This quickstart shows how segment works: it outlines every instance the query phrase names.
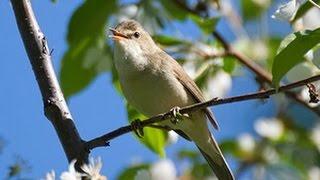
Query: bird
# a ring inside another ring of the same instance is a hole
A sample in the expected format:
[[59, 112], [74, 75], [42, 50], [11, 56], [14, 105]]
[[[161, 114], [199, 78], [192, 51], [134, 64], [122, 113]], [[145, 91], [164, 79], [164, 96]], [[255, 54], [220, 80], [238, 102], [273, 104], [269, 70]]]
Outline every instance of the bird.
[[[114, 64], [118, 75], [121, 88], [124, 95], [129, 104], [146, 116], [150, 117], [170, 111], [175, 112], [179, 112], [179, 107], [183, 107], [189, 105], [205, 101], [204, 97], [200, 89], [179, 63], [157, 45], [148, 32], [144, 30], [140, 23], [134, 20], [129, 19], [121, 22], [113, 28], [109, 28], [112, 34], [110, 36], [114, 42]], [[215, 139], [209, 130], [207, 120], [209, 120], [210, 124], [216, 129], [218, 129], [218, 124], [210, 109], [205, 109], [190, 113], [184, 116], [183, 120], [175, 122], [169, 120], [160, 122], [159, 125], [170, 128], [186, 139], [194, 142], [197, 147], [219, 180], [233, 180], [234, 176], [225, 159]]]

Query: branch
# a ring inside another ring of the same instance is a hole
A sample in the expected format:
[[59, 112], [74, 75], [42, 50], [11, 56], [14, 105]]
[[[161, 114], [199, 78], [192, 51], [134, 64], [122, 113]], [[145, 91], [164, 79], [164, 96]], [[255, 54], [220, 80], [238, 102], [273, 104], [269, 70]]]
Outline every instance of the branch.
[[[265, 82], [269, 83], [267, 84], [272, 84], [272, 77], [270, 73], [266, 71], [260, 66], [250, 59], [239, 52], [233, 49], [231, 45], [217, 32], [216, 31], [212, 33], [215, 38], [219, 41], [220, 41], [226, 51], [227, 55], [232, 56], [239, 60], [239, 62], [246, 66]], [[302, 100], [296, 93], [290, 92], [285, 92], [286, 95], [310, 110], [320, 116], [320, 111], [318, 108], [309, 106], [309, 104]], [[198, 15], [201, 13], [196, 10], [189, 7], [184, 3], [179, 0], [174, 0], [173, 2], [181, 8], [187, 11], [192, 14]]]
[[41, 31], [34, 14], [29, 0], [10, 0], [15, 14], [17, 24], [26, 50], [42, 95], [45, 115], [54, 126], [69, 162], [74, 159], [78, 159], [79, 165], [83, 162], [87, 162], [88, 154], [85, 150], [84, 145], [76, 128], [69, 110], [61, 90], [52, 65], [50, 53], [45, 36]]
[[[272, 83], [272, 77], [270, 73], [265, 70], [260, 66], [250, 59], [234, 49], [233, 50], [232, 46], [216, 31], [212, 33], [215, 38], [222, 44], [227, 54], [234, 57], [241, 63], [248, 68], [258, 76], [262, 81], [266, 82], [271, 85]], [[315, 113], [320, 116], [320, 110], [315, 107], [311, 107], [308, 103], [303, 100], [302, 100], [300, 96], [293, 92], [285, 92], [286, 96], [287, 96], [291, 98], [305, 107], [309, 109]]]
[[[264, 99], [279, 92], [288, 92], [288, 90], [306, 85], [312, 82], [320, 80], [320, 74], [297, 82], [282, 86], [278, 90], [278, 92], [274, 89], [267, 90], [243, 95], [220, 99], [215, 98], [205, 102], [195, 104], [181, 108], [180, 111], [181, 114], [185, 114], [203, 109], [204, 109], [210, 106], [214, 106], [223, 104], [227, 104], [242, 101], [257, 99]], [[107, 146], [109, 141], [115, 138], [132, 131], [132, 126], [128, 125], [119, 128], [111, 132], [99, 137], [86, 142], [86, 145], [89, 150], [99, 147]], [[155, 116], [142, 121], [141, 124], [142, 127], [148, 126], [168, 119], [172, 117], [171, 113], [170, 111], [165, 113], [161, 114]]]

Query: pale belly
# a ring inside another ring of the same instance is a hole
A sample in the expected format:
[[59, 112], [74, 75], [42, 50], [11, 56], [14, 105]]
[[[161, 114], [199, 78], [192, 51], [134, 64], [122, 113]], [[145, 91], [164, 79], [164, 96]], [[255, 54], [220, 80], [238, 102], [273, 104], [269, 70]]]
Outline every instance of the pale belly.
[[182, 107], [193, 103], [192, 98], [188, 94], [185, 89], [173, 75], [170, 76], [169, 73], [164, 74], [164, 72], [155, 73], [145, 72], [138, 72], [140, 73], [126, 77], [120, 77], [120, 81], [122, 88], [124, 94], [129, 103], [133, 106], [139, 111], [149, 117], [157, 114], [167, 112], [172, 108], [176, 106]]

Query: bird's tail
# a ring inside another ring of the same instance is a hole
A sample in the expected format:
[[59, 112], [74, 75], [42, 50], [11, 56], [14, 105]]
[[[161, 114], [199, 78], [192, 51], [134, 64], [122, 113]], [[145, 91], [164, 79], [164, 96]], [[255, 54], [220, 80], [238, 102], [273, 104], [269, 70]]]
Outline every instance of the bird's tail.
[[209, 139], [206, 140], [208, 141], [203, 141], [203, 139], [197, 142], [197, 140], [193, 139], [201, 153], [204, 157], [215, 174], [219, 180], [234, 180], [234, 177], [224, 157], [215, 140], [212, 136], [210, 132], [209, 133]]

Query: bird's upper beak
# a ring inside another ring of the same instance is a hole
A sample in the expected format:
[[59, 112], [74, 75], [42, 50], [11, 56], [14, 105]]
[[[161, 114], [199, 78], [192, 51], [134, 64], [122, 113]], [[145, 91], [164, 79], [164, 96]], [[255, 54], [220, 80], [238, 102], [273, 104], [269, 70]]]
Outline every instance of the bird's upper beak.
[[113, 40], [115, 40], [128, 39], [128, 36], [124, 35], [126, 34], [123, 34], [112, 28], [109, 28], [109, 29], [112, 33], [113, 35], [108, 36], [113, 38]]

